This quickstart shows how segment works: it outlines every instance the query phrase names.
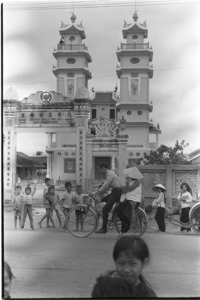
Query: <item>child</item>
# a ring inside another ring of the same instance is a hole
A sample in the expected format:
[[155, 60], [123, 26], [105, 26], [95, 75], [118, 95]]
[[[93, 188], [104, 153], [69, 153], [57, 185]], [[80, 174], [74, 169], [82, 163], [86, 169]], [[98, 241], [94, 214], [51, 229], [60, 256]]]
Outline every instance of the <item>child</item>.
[[21, 219], [23, 211], [24, 197], [23, 198], [22, 187], [19, 185], [18, 184], [15, 188], [14, 203], [14, 225], [16, 230], [17, 228], [17, 218], [19, 218], [19, 225], [21, 229]]
[[48, 189], [48, 194], [47, 192], [45, 196], [48, 201], [49, 201], [50, 205], [50, 217], [51, 221], [55, 228], [55, 226], [53, 220], [52, 214], [53, 216], [53, 210], [57, 211], [56, 212], [56, 214], [60, 224], [60, 228], [62, 226], [61, 224], [61, 220], [60, 213], [58, 207], [59, 196], [56, 192], [55, 194], [55, 189], [54, 185], [50, 185]]
[[126, 176], [126, 186], [127, 187], [123, 188], [123, 192], [120, 200], [120, 204], [115, 208], [115, 212], [116, 212], [122, 222], [121, 232], [120, 235], [127, 232], [129, 230], [131, 222], [133, 222], [134, 224], [135, 218], [135, 211], [139, 206], [141, 202], [141, 198], [142, 188], [141, 184], [140, 179], [144, 178], [143, 177], [139, 170], [135, 167], [125, 169], [124, 172]]
[[159, 230], [155, 231], [156, 232], [165, 232], [165, 202], [166, 202], [165, 198], [165, 194], [166, 188], [161, 184], [156, 184], [152, 189], [153, 191], [158, 192], [158, 197], [153, 201], [152, 205], [153, 207], [157, 207], [157, 210], [155, 215], [155, 219], [157, 223]]
[[[189, 223], [189, 213], [192, 201], [192, 191], [190, 187], [187, 183], [182, 183], [181, 186], [181, 192], [178, 197], [178, 200], [180, 204], [181, 209], [180, 222], [185, 223]], [[187, 228], [183, 226], [182, 226], [180, 230], [181, 231], [187, 230], [187, 232], [190, 232], [191, 230], [191, 228]]]
[[27, 215], [28, 214], [30, 222], [30, 227], [31, 225], [32, 230], [34, 230], [33, 219], [32, 212], [33, 196], [35, 194], [36, 190], [36, 181], [34, 181], [34, 188], [32, 193], [30, 185], [27, 185], [26, 189], [25, 187], [24, 204], [24, 210], [22, 224], [21, 228], [22, 228], [23, 230]]
[[76, 190], [76, 192], [73, 199], [72, 198], [72, 203], [74, 204], [76, 211], [75, 210], [76, 216], [76, 231], [80, 230], [79, 229], [79, 223], [81, 226], [81, 232], [83, 229], [83, 218], [87, 205], [85, 205], [85, 198], [87, 195], [82, 193], [82, 187], [81, 185], [77, 185]]
[[12, 297], [10, 295], [11, 289], [11, 287], [12, 279], [15, 278], [9, 265], [7, 262], [4, 262], [4, 299], [8, 299]]
[[65, 220], [63, 228], [66, 229], [67, 229], [67, 221], [68, 213], [70, 210], [72, 206], [72, 200], [74, 196], [74, 193], [72, 191], [72, 186], [71, 182], [66, 182], [65, 184], [66, 192], [64, 194], [62, 199], [61, 200], [62, 202], [61, 203], [63, 212], [65, 216]]
[[93, 298], [139, 298], [140, 296], [136, 290], [135, 292], [134, 284], [133, 286], [132, 281], [127, 278], [123, 273], [116, 270], [112, 271], [109, 271], [104, 274], [100, 275], [96, 280], [96, 283], [93, 288], [91, 296]]
[[45, 215], [42, 218], [38, 223], [39, 227], [42, 228], [42, 223], [45, 218], [47, 218], [47, 220], [46, 227], [49, 228], [50, 226], [49, 227], [50, 213], [50, 204], [48, 200], [47, 198], [46, 200], [46, 196], [45, 198], [47, 191], [48, 193], [48, 189], [51, 184], [51, 179], [47, 177], [45, 179], [45, 184], [46, 186], [43, 191], [43, 204], [46, 211]]
[[134, 236], [122, 236], [116, 243], [113, 250], [113, 257], [116, 269], [118, 271], [122, 272], [125, 276], [131, 280], [135, 290], [135, 293], [139, 294], [141, 298], [145, 298], [158, 297], [155, 293], [151, 288], [148, 283], [144, 278], [142, 274], [142, 270], [149, 261], [150, 253], [147, 244], [141, 238]]

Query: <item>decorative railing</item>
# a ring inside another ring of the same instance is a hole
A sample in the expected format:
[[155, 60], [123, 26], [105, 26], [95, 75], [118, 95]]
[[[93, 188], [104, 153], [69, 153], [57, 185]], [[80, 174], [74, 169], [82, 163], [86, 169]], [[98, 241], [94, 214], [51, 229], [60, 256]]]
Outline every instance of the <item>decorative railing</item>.
[[65, 51], [72, 50], [88, 50], [88, 48], [84, 45], [86, 44], [71, 44], [67, 45], [63, 44], [58, 44], [57, 46], [57, 50], [67, 50]]
[[140, 43], [126, 44], [122, 44], [121, 42], [121, 49], [123, 50], [127, 50], [132, 49], [130, 50], [135, 49], [149, 49], [150, 47], [149, 48], [149, 43]]

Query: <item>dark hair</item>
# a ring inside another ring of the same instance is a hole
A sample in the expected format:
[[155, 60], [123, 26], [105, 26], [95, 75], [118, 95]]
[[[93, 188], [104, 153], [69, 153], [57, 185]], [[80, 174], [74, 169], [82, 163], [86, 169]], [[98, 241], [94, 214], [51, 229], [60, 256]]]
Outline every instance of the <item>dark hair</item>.
[[79, 184], [76, 186], [76, 190], [78, 188], [82, 188], [82, 186], [83, 185]]
[[[115, 263], [121, 253], [124, 252], [128, 255], [132, 255], [138, 259], [143, 263], [145, 263], [149, 262], [150, 256], [149, 248], [148, 247], [145, 241], [139, 237], [135, 236], [122, 236], [116, 243], [113, 250], [113, 258]], [[148, 282], [146, 281], [142, 275], [140, 275], [140, 276], [141, 281], [148, 285]]]
[[27, 188], [26, 186], [25, 191], [30, 190], [31, 193], [31, 189], [30, 185], [27, 185]]
[[99, 164], [99, 168], [101, 169], [104, 168], [108, 169], [108, 165], [106, 163], [102, 162]]
[[96, 282], [93, 288], [91, 295], [92, 298], [130, 298], [135, 298], [140, 296], [138, 292], [137, 293], [135, 289], [132, 281], [126, 277], [120, 272], [115, 270], [116, 271], [112, 271], [106, 272], [106, 273], [99, 276], [96, 280]]
[[21, 189], [23, 188], [19, 185], [15, 186], [15, 189]]
[[188, 185], [190, 184], [188, 184], [184, 182], [181, 184], [181, 191], [184, 185], [186, 186], [186, 190], [191, 194], [192, 197], [192, 190], [190, 186]]
[[47, 177], [46, 177], [44, 181], [46, 183], [49, 181], [51, 181], [51, 179]]
[[72, 186], [72, 183], [70, 182], [65, 182], [65, 188], [67, 189], [68, 186]]
[[55, 191], [55, 186], [54, 185], [50, 185], [48, 188], [48, 192], [51, 190], [49, 189], [54, 189]]
[[15, 277], [12, 272], [10, 265], [6, 262], [4, 262], [4, 272], [6, 270], [8, 274], [10, 282], [11, 280], [12, 282], [13, 277], [14, 279]]

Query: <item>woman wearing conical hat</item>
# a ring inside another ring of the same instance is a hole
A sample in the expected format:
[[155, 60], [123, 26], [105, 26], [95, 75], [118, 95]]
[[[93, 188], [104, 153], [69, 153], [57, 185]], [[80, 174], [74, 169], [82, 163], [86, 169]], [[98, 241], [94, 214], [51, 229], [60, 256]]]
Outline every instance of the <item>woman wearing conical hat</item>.
[[155, 220], [156, 220], [158, 226], [158, 230], [155, 232], [165, 232], [165, 202], [166, 202], [165, 198], [165, 194], [166, 188], [161, 184], [157, 184], [151, 189], [154, 191], [158, 193], [158, 197], [153, 201], [152, 206], [157, 208], [155, 216]]
[[131, 167], [131, 168], [126, 169], [125, 168], [124, 173], [126, 177], [126, 186], [123, 190], [123, 193], [121, 197], [119, 205], [115, 208], [115, 211], [122, 222], [121, 231], [120, 235], [121, 235], [129, 230], [131, 222], [135, 223], [134, 222], [135, 218], [135, 209], [137, 209], [141, 202], [142, 187], [140, 181], [143, 177], [139, 170], [135, 167]]

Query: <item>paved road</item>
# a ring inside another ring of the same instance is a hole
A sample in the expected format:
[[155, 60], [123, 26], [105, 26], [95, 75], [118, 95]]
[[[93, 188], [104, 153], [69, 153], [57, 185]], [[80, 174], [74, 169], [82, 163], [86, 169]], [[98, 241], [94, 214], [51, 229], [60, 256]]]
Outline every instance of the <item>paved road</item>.
[[[28, 228], [22, 231], [5, 228], [4, 240], [5, 258], [10, 264], [16, 277], [13, 283], [12, 296], [22, 298], [30, 297], [33, 298], [41, 297], [45, 298], [52, 297], [89, 297], [96, 277], [101, 273], [114, 267], [112, 259], [112, 249], [117, 237], [115, 232], [104, 235], [98, 235], [94, 234], [86, 239], [78, 239], [63, 231], [59, 228], [53, 229], [38, 229], [34, 231], [29, 230]], [[160, 234], [146, 233], [143, 237], [148, 244], [152, 255], [150, 264], [145, 268], [144, 273], [145, 277], [151, 284], [158, 296], [163, 297], [196, 297], [200, 296], [200, 236], [193, 234]]]

